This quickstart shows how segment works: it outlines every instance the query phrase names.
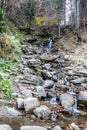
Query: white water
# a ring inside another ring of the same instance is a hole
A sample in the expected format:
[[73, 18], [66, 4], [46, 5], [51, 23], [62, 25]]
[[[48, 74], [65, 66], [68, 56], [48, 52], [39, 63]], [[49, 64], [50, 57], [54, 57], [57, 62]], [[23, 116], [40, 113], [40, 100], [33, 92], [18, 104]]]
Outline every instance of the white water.
[[53, 42], [51, 38], [49, 38], [48, 41], [47, 52], [51, 51]]
[[48, 42], [48, 48], [47, 46], [49, 52], [52, 48], [52, 45], [53, 43], [51, 38], [49, 38], [48, 40], [49, 44]]

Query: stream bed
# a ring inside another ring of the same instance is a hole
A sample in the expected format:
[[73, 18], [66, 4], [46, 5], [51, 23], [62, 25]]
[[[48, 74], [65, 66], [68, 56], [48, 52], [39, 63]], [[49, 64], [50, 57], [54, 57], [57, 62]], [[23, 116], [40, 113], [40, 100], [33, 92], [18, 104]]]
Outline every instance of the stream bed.
[[[58, 124], [62, 129], [66, 130], [70, 130], [68, 129], [63, 128], [68, 125], [68, 126], [72, 123], [79, 125], [83, 122], [87, 122], [87, 108], [86, 104], [87, 98], [87, 87], [86, 89], [87, 82], [86, 78], [87, 74], [85, 70], [87, 70], [79, 66], [76, 67], [72, 62], [68, 60], [63, 56], [61, 54], [58, 47], [58, 49], [54, 50], [53, 46], [53, 42], [51, 38], [44, 42], [41, 42], [43, 46], [37, 45], [38, 40], [32, 43], [29, 42], [34, 40], [29, 40], [29, 38], [26, 38], [22, 43], [21, 47], [23, 52], [21, 57], [21, 61], [18, 70], [18, 72], [15, 77], [15, 75], [11, 75], [11, 79], [15, 78], [14, 79], [15, 81], [13, 85], [12, 96], [14, 95], [16, 99], [12, 99], [12, 101], [11, 105], [6, 104], [2, 105], [2, 106], [6, 107], [4, 108], [9, 111], [10, 115], [8, 115], [4, 116], [5, 112], [3, 108], [0, 108], [1, 113], [2, 113], [0, 117], [0, 124], [6, 124], [10, 125], [13, 129], [14, 130], [19, 130], [21, 126], [25, 126], [28, 125], [33, 126], [33, 125], [46, 127], [46, 128], [50, 129]], [[84, 128], [81, 129], [84, 130]]]

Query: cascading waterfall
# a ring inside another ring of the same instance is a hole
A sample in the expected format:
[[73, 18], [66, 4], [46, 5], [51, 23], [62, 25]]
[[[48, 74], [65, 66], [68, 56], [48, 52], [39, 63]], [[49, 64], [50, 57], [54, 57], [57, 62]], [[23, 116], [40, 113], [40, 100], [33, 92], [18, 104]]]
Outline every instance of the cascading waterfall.
[[51, 38], [49, 38], [48, 41], [47, 52], [51, 51], [53, 42]]
[[77, 109], [77, 98], [75, 98], [75, 102], [73, 106], [73, 109]]

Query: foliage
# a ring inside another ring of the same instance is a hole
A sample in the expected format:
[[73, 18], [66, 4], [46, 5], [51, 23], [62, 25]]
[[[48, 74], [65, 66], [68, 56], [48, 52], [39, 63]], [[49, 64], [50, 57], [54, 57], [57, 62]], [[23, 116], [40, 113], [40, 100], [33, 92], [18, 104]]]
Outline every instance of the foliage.
[[57, 17], [53, 17], [53, 18], [49, 20], [49, 23], [51, 26], [56, 23], [57, 19]]
[[37, 25], [41, 26], [42, 18], [41, 16], [35, 16], [35, 21]]
[[[16, 37], [12, 34], [11, 33], [9, 34], [5, 33], [7, 34], [1, 34], [0, 37], [0, 57], [7, 57], [11, 54], [14, 54], [14, 56], [19, 52], [21, 52], [20, 45], [20, 39], [18, 38], [16, 38], [17, 36]], [[13, 58], [13, 57], [12, 56], [12, 58]]]
[[3, 73], [10, 71], [8, 70], [12, 67], [13, 63], [10, 61], [6, 61], [6, 60], [1, 58], [0, 61], [0, 72], [5, 72]]
[[24, 11], [25, 15], [30, 18], [32, 18], [34, 15], [34, 7], [31, 1], [23, 5], [24, 8], [25, 6]]
[[2, 9], [0, 9], [0, 33], [6, 32], [6, 25], [4, 19], [4, 13]]
[[1, 79], [0, 82], [0, 87], [4, 94], [4, 97], [9, 98], [11, 94], [12, 85], [11, 81], [7, 78], [6, 79], [5, 77]]

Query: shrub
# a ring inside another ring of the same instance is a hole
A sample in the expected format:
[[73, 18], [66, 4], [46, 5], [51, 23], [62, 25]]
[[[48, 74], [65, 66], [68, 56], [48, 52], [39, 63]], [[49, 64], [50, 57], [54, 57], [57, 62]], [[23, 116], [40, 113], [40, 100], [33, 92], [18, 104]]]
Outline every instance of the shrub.
[[4, 17], [4, 13], [2, 9], [0, 9], [0, 33], [6, 32], [6, 24], [4, 20], [5, 18]]

